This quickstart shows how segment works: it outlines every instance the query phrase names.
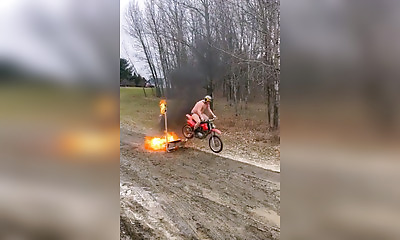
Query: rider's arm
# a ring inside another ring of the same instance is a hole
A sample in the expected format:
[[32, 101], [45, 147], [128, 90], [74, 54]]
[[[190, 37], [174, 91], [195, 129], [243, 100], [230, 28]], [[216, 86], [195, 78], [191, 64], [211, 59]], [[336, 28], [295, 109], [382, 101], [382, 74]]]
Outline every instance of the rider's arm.
[[216, 116], [213, 112], [210, 107], [210, 106], [209, 104], [207, 108], [209, 112], [213, 117], [214, 118], [216, 118]]

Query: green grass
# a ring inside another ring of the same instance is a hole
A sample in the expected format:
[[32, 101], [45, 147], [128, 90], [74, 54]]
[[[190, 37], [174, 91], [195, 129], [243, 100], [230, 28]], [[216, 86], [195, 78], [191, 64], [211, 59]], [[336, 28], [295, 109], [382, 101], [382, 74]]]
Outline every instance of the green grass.
[[150, 128], [154, 127], [157, 122], [159, 118], [159, 103], [160, 99], [155, 97], [152, 92], [152, 89], [148, 88], [145, 89], [147, 97], [144, 96], [143, 88], [129, 87], [131, 88], [120, 88], [120, 116], [121, 122], [132, 122], [138, 126], [146, 128]]

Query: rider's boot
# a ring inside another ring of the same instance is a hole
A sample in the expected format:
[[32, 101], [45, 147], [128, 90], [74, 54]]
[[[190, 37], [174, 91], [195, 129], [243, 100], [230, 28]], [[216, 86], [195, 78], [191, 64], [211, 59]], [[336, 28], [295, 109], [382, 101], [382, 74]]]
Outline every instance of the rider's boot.
[[194, 131], [195, 137], [199, 138], [200, 136], [201, 138], [200, 127], [196, 128]]

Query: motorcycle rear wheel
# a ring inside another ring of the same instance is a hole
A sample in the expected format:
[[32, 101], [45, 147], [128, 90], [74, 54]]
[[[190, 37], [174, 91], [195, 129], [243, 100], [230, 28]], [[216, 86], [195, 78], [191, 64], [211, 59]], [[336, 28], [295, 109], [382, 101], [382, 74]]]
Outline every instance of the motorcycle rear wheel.
[[187, 125], [184, 125], [182, 129], [182, 133], [185, 138], [189, 139], [193, 138], [194, 134], [194, 130], [193, 129], [190, 125], [186, 124]]
[[221, 138], [215, 135], [212, 135], [209, 139], [209, 146], [211, 150], [215, 153], [217, 153], [221, 152], [223, 148], [223, 144], [221, 139], [219, 139]]

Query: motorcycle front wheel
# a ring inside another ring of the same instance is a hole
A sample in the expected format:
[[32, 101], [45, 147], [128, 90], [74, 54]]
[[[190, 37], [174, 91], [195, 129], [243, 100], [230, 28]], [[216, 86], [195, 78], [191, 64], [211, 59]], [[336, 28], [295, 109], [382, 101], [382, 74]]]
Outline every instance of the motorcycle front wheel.
[[215, 153], [217, 153], [221, 152], [223, 148], [223, 144], [221, 139], [217, 136], [216, 135], [212, 135], [209, 140], [209, 146], [211, 150]]
[[184, 125], [182, 129], [182, 133], [185, 138], [189, 139], [193, 138], [194, 134], [193, 128], [189, 125], [188, 124]]

